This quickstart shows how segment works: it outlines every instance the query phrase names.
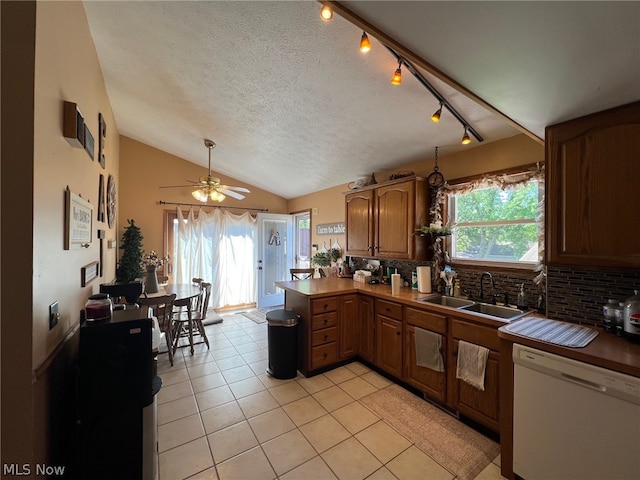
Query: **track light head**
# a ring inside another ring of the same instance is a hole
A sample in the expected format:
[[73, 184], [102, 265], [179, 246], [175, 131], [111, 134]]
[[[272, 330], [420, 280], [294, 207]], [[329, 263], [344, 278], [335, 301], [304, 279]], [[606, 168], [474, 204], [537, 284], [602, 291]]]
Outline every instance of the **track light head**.
[[467, 128], [465, 125], [464, 129], [464, 133], [461, 142], [464, 145], [471, 143], [471, 140], [468, 134]]
[[321, 9], [320, 16], [321, 14], [321, 19], [326, 22], [330, 21], [333, 17], [333, 13], [332, 9], [328, 6], [327, 5], [323, 5]]
[[365, 53], [369, 52], [371, 49], [371, 44], [366, 33], [366, 32], [363, 31], [360, 44], [360, 52]]
[[437, 111], [432, 114], [431, 119], [434, 123], [439, 123], [441, 115], [442, 109], [442, 102], [437, 110]]
[[398, 67], [395, 71], [391, 79], [390, 83], [394, 85], [400, 85], [402, 82], [402, 76], [401, 67], [402, 61], [400, 61], [399, 60]]

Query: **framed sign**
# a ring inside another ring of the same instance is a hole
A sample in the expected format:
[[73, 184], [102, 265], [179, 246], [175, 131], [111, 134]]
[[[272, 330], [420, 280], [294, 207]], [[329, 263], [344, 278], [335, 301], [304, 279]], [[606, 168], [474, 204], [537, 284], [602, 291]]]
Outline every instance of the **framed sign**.
[[92, 223], [93, 207], [89, 202], [78, 195], [70, 191], [68, 186], [65, 193], [65, 232], [64, 250], [87, 248], [91, 245], [92, 239]]
[[318, 224], [316, 227], [316, 235], [341, 235], [346, 233], [346, 229], [343, 222], [337, 222], [339, 223], [325, 224]]
[[95, 261], [81, 268], [81, 286], [84, 287], [96, 278], [98, 277], [99, 269], [99, 262]]

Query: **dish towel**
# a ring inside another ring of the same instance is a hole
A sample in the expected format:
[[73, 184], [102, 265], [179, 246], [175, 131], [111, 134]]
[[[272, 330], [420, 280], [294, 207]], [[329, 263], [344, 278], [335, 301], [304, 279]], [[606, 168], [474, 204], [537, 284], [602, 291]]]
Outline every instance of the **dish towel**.
[[416, 327], [414, 327], [414, 331], [416, 360], [417, 365], [431, 369], [440, 372], [444, 372], [444, 361], [441, 353], [442, 335]]
[[458, 346], [457, 365], [456, 378], [460, 379], [479, 390], [484, 391], [484, 382], [487, 358], [489, 353], [489, 349], [460, 340]]

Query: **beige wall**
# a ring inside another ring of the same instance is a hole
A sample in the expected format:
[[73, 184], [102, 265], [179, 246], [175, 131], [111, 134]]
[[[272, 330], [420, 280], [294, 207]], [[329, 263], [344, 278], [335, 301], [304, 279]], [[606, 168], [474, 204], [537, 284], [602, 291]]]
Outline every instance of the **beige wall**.
[[[96, 236], [97, 229], [104, 229], [108, 238], [114, 238], [115, 231], [97, 220], [99, 174], [103, 174], [106, 180], [111, 172], [118, 179], [119, 153], [119, 137], [83, 7], [80, 2], [38, 2], [37, 8], [34, 167], [34, 209], [33, 228], [34, 248], [33, 271], [33, 366], [38, 367], [62, 340], [71, 327], [78, 324], [81, 310], [89, 296], [96, 291], [104, 280], [99, 278], [82, 289], [80, 279], [81, 267], [100, 259], [100, 243]], [[98, 145], [98, 112], [104, 114], [107, 124], [106, 169], [101, 169], [95, 153], [93, 161], [84, 149], [72, 147], [62, 136], [62, 106], [64, 100], [77, 103], [94, 138], [96, 152]], [[77, 250], [64, 250], [64, 193], [67, 186], [75, 193], [88, 200], [94, 207], [93, 242], [89, 248]], [[58, 300], [61, 319], [55, 329], [49, 330], [48, 305]], [[104, 247], [104, 273], [114, 269], [115, 253]]]
[[[521, 134], [507, 139], [478, 146], [456, 154], [446, 155], [446, 147], [439, 149], [439, 169], [448, 180], [539, 162], [544, 162], [544, 146]], [[289, 212], [298, 211], [307, 209], [318, 208], [317, 214], [312, 215], [312, 242], [322, 247], [322, 242], [331, 238], [333, 243], [334, 236], [317, 236], [315, 227], [317, 224], [343, 222], [345, 217], [344, 192], [349, 192], [348, 183], [289, 200]], [[391, 173], [401, 171], [412, 171], [421, 176], [427, 176], [433, 169], [434, 157], [432, 156], [422, 162], [409, 164], [391, 171], [383, 172], [375, 172], [376, 180], [380, 183], [388, 179]], [[340, 245], [345, 248], [345, 235], [337, 236]]]
[[[158, 200], [188, 204], [199, 204], [191, 195], [192, 188], [160, 189], [159, 186], [178, 185], [188, 185], [187, 180], [198, 180], [200, 176], [207, 175], [207, 168], [193, 163], [122, 135], [120, 142], [120, 184], [118, 218], [118, 246], [128, 219], [134, 219], [143, 234], [143, 248], [145, 252], [155, 251], [164, 253], [163, 224], [164, 210], [175, 211], [177, 207], [173, 205], [160, 205]], [[216, 165], [212, 165], [212, 175], [220, 178], [223, 184], [246, 187], [252, 192], [243, 200], [238, 200], [228, 197], [219, 205], [229, 208], [233, 211], [233, 206], [240, 209], [249, 207], [266, 208], [272, 213], [288, 213], [287, 201], [283, 198], [214, 171]], [[203, 145], [202, 154], [206, 160], [207, 151]], [[184, 205], [183, 211], [188, 211], [189, 207]]]
[[[2, 393], [2, 464], [48, 463], [51, 448], [66, 452], [57, 458], [70, 457], [69, 435], [74, 429], [73, 411], [74, 373], [73, 357], [67, 356], [65, 366], [56, 361], [58, 347], [66, 351], [72, 342], [67, 340], [78, 325], [81, 311], [88, 297], [97, 290], [100, 278], [83, 289], [80, 284], [80, 268], [99, 259], [99, 243], [95, 240], [89, 249], [64, 251], [64, 193], [67, 186], [97, 206], [99, 173], [118, 175], [119, 139], [95, 50], [81, 2], [26, 2], [1, 2], [2, 34], [2, 236]], [[107, 169], [103, 170], [84, 150], [71, 147], [62, 134], [62, 103], [65, 99], [78, 104], [97, 143], [98, 111], [105, 115], [110, 131], [107, 147]], [[48, 306], [58, 300], [61, 318], [57, 326], [49, 330]], [[105, 265], [115, 265], [115, 254], [105, 252]], [[93, 233], [107, 225], [94, 222]]]

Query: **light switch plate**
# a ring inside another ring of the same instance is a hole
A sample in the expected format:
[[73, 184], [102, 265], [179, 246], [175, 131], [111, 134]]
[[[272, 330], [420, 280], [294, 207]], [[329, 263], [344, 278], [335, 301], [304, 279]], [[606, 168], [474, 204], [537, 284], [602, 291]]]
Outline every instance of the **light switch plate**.
[[58, 309], [58, 302], [56, 301], [49, 306], [49, 326], [50, 330], [54, 328], [57, 324], [60, 316]]

